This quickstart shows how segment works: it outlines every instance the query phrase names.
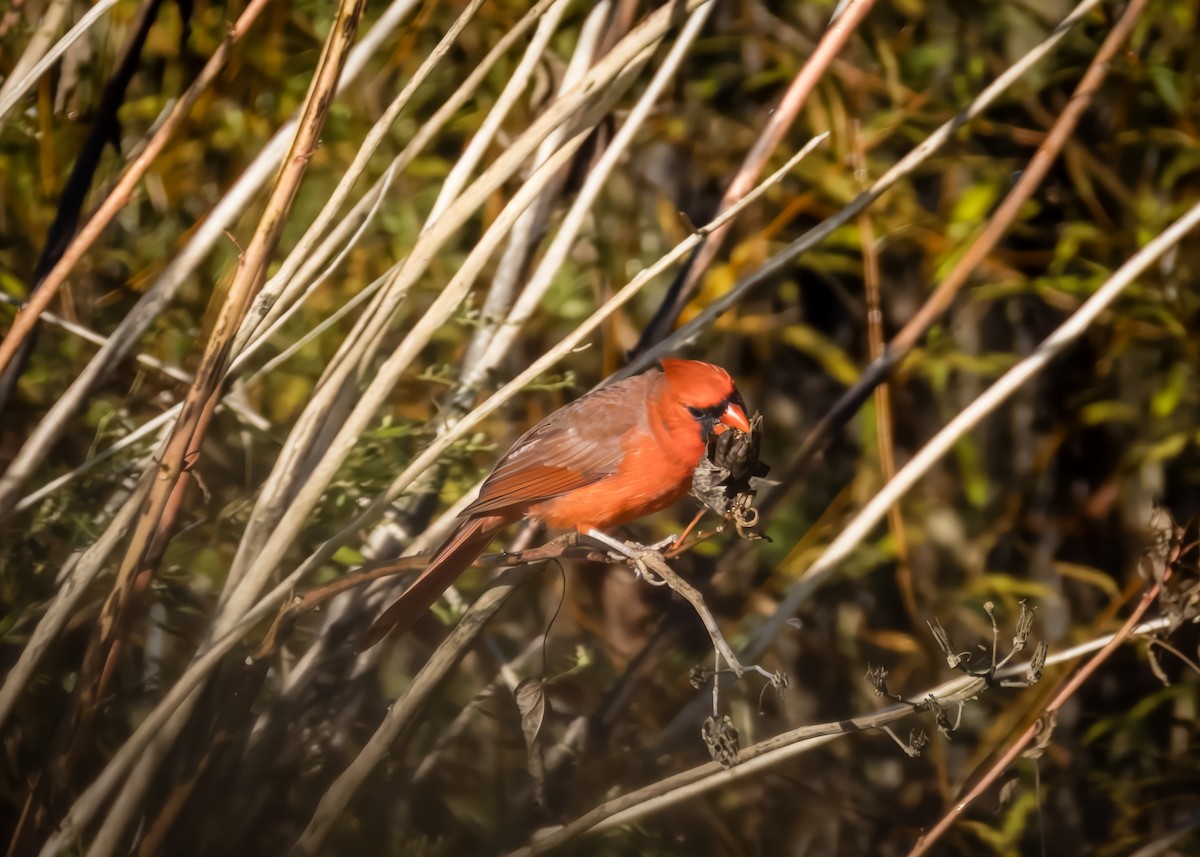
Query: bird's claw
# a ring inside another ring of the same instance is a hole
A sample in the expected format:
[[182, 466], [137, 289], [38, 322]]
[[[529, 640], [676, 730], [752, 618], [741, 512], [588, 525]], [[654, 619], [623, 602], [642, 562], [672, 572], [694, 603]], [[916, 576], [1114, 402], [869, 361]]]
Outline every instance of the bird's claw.
[[634, 560], [634, 566], [635, 576], [640, 579], [653, 586], [660, 587], [668, 584], [668, 581], [664, 579], [652, 571], [640, 557]]

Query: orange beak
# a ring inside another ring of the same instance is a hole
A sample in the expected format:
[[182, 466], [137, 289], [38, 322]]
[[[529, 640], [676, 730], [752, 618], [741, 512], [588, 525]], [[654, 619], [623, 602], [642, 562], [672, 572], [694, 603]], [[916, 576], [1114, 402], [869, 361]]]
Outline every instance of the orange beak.
[[744, 433], [751, 433], [751, 427], [744, 410], [739, 404], [732, 402], [727, 405], [725, 410], [719, 418], [719, 423], [727, 427], [734, 428]]

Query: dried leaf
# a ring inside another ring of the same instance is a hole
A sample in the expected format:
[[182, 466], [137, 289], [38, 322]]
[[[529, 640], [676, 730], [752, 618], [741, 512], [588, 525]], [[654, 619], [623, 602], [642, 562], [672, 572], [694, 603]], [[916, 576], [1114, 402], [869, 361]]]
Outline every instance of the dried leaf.
[[710, 715], [705, 720], [702, 727], [702, 737], [712, 759], [719, 762], [725, 768], [732, 767], [740, 749], [738, 733], [728, 715], [723, 715], [719, 722], [714, 716]]
[[1057, 721], [1057, 711], [1048, 711], [1038, 719], [1034, 743], [1021, 753], [1024, 758], [1038, 759], [1042, 756], [1052, 737]]
[[534, 784], [535, 801], [540, 805], [545, 806], [545, 770], [542, 747], [539, 737], [548, 705], [545, 693], [545, 681], [539, 677], [531, 677], [520, 682], [513, 693], [520, 713], [522, 730], [527, 748], [527, 767]]

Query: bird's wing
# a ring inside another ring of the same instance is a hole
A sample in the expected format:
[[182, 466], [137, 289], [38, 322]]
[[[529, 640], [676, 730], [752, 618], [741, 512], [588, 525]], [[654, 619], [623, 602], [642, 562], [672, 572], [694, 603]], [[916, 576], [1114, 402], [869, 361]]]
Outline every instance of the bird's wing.
[[615, 473], [620, 466], [626, 436], [644, 426], [647, 401], [662, 375], [652, 372], [615, 383], [577, 399], [552, 413], [524, 434], [500, 460], [481, 488], [479, 498], [461, 513], [466, 516], [508, 511], [562, 495], [597, 482]]

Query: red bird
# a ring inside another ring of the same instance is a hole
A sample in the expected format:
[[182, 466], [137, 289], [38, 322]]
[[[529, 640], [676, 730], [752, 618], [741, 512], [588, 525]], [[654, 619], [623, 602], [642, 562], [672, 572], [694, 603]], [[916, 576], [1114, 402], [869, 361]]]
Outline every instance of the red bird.
[[576, 529], [580, 534], [596, 536], [611, 526], [627, 523], [671, 505], [690, 491], [693, 472], [704, 456], [709, 436], [731, 427], [747, 433], [751, 430], [740, 396], [729, 374], [719, 367], [698, 361], [663, 359], [661, 368], [597, 389], [550, 414], [519, 438], [483, 483], [478, 498], [464, 510], [457, 528], [434, 554], [424, 572], [367, 630], [359, 642], [360, 651], [374, 645], [395, 627], [405, 632], [477, 558], [501, 528], [523, 518], [535, 519], [554, 529]]

